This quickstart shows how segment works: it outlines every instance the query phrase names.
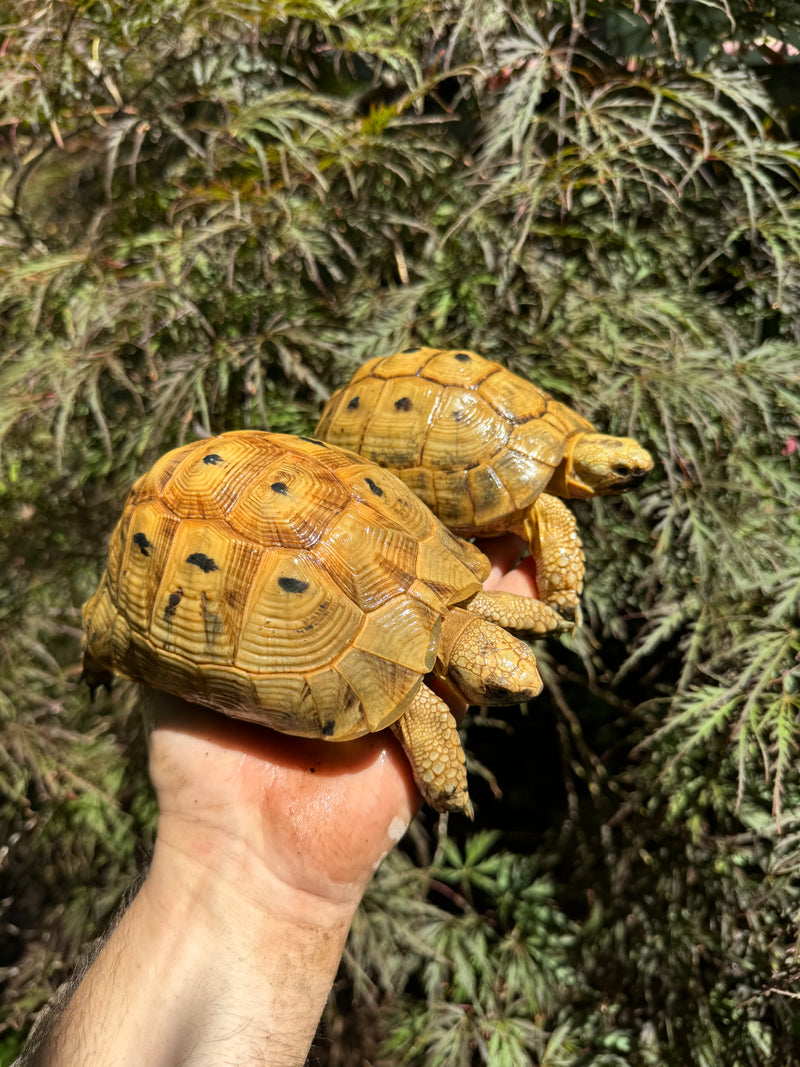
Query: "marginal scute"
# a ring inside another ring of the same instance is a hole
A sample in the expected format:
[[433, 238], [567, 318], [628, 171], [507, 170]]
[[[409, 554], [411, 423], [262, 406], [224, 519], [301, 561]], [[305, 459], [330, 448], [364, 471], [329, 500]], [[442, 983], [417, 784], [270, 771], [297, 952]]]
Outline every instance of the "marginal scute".
[[305, 677], [300, 671], [292, 672], [287, 670], [245, 674], [255, 694], [255, 702], [246, 717], [280, 731], [306, 737], [319, 737], [319, 721]]
[[114, 663], [116, 671], [134, 680], [146, 680], [148, 685], [180, 696], [187, 700], [209, 704], [209, 694], [204, 671], [198, 671], [195, 661], [165, 645], [156, 646], [143, 635], [132, 631], [124, 656], [119, 650]]
[[[477, 560], [473, 560], [465, 553], [456, 554], [437, 537], [429, 542], [428, 551], [421, 554], [417, 564], [416, 573], [419, 580], [427, 582], [437, 589], [459, 590], [459, 596], [464, 589], [470, 589], [469, 596], [480, 589], [482, 582], [488, 574], [476, 573]], [[486, 558], [480, 553], [481, 562]]]
[[543, 465], [548, 469], [540, 475], [549, 480], [552, 473], [561, 461], [564, 455], [567, 434], [555, 426], [548, 416], [524, 423], [514, 427], [509, 440], [509, 447], [536, 462]]
[[399, 596], [367, 615], [362, 630], [353, 641], [354, 647], [362, 649], [421, 674], [426, 674], [432, 670], [440, 636], [441, 623], [439, 613], [410, 595]]
[[552, 399], [548, 401], [547, 410], [543, 418], [559, 432], [567, 436], [582, 432], [596, 432], [593, 424], [566, 405]]
[[[500, 517], [509, 516], [516, 508], [510, 493], [490, 464], [486, 463], [468, 471], [469, 496], [472, 506], [472, 525], [479, 527], [489, 526]], [[464, 526], [470, 525], [469, 521], [465, 520]]]
[[103, 676], [106, 670], [113, 660], [113, 649], [112, 638], [114, 622], [118, 614], [114, 600], [109, 591], [109, 573], [105, 572], [101, 578], [98, 588], [84, 607], [85, 649], [83, 672], [92, 685], [96, 684], [95, 679]]
[[209, 699], [213, 701], [221, 707], [238, 707], [241, 713], [240, 717], [258, 721], [257, 714], [261, 707], [286, 707], [286, 703], [279, 703], [290, 696], [295, 687], [289, 685], [282, 691], [273, 686], [266, 704], [259, 693], [254, 683], [255, 679], [230, 665], [219, 663], [206, 663], [203, 667], [202, 676]]
[[383, 729], [396, 720], [404, 702], [421, 682], [421, 673], [362, 649], [354, 648], [342, 655], [337, 665], [339, 671], [357, 695], [364, 710], [369, 730], [373, 732]]
[[471, 508], [469, 502], [469, 483], [467, 471], [463, 468], [456, 470], [433, 470], [433, 494], [435, 502], [433, 509], [444, 524], [453, 527], [459, 527], [464, 525], [464, 519], [471, 515]]
[[[491, 465], [493, 472], [507, 490], [514, 504], [515, 509], [519, 510], [529, 505], [544, 487], [553, 471], [544, 465], [538, 465], [523, 453], [509, 448], [493, 458]], [[541, 472], [537, 477], [537, 471]]]
[[334, 666], [309, 673], [306, 678], [313, 710], [314, 720], [320, 735], [335, 740], [347, 740], [363, 735], [368, 729], [363, 707], [358, 696], [341, 674]]

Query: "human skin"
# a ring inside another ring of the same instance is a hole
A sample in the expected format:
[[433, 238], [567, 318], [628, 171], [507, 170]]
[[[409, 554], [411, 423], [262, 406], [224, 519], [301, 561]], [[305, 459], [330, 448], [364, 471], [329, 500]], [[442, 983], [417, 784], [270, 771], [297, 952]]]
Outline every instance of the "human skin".
[[[304, 1063], [335, 974], [355, 910], [378, 865], [404, 833], [420, 802], [408, 763], [390, 730], [345, 743], [302, 740], [228, 718], [162, 694], [145, 692], [145, 712], [151, 721], [150, 772], [161, 810], [154, 854], [146, 879], [66, 1005], [51, 1019], [20, 1061], [20, 1067], [251, 1067], [297, 1067]], [[483, 544], [495, 564], [485, 587], [536, 595], [529, 561], [514, 567], [523, 542], [507, 536]], [[465, 705], [439, 686], [458, 714]]]

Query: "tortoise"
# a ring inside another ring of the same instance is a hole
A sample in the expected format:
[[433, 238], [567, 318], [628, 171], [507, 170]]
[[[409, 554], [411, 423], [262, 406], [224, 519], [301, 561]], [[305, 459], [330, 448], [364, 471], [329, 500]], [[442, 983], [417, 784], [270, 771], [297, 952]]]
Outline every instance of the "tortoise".
[[471, 816], [463, 751], [449, 707], [426, 684], [425, 675], [435, 671], [471, 703], [520, 703], [537, 696], [543, 686], [529, 647], [471, 607], [491, 566], [478, 548], [454, 536], [397, 477], [355, 454], [310, 438], [260, 431], [241, 431], [191, 443], [167, 453], [133, 485], [111, 539], [106, 569], [93, 596], [84, 604], [84, 676], [92, 688], [110, 684], [113, 672], [225, 713], [299, 736], [344, 741], [391, 726], [402, 743], [423, 797], [440, 811], [460, 810]]
[[[526, 541], [534, 559], [540, 600], [539, 631], [553, 629], [577, 616], [584, 572], [584, 557], [574, 517], [562, 500], [625, 492], [638, 486], [654, 466], [651, 455], [633, 439], [599, 434], [591, 423], [532, 383], [472, 351], [435, 349], [422, 347], [370, 360], [328, 401], [316, 430], [318, 437], [361, 454], [398, 475], [448, 527], [462, 537], [490, 537], [513, 531]], [[485, 603], [484, 615], [514, 630], [521, 629], [505, 602], [493, 613]]]

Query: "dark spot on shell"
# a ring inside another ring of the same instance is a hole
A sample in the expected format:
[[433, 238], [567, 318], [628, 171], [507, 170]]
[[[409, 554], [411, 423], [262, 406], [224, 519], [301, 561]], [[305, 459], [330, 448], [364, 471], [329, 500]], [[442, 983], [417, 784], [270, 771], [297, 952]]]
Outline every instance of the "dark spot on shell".
[[169, 595], [168, 601], [164, 611], [164, 620], [170, 623], [183, 596], [183, 590], [179, 587], [177, 590]]
[[197, 566], [206, 574], [219, 569], [215, 561], [202, 552], [196, 552], [187, 557], [185, 562]]
[[454, 357], [457, 361], [462, 362], [466, 362], [471, 361], [471, 356], [467, 353], [463, 352], [459, 352]]
[[203, 457], [203, 463], [207, 465], [218, 465], [224, 462], [223, 458], [219, 455], [215, 453], [211, 453]]
[[355, 410], [359, 407], [360, 397], [358, 396], [354, 396], [349, 402], [347, 406], [347, 410]]
[[457, 410], [453, 412], [453, 417], [454, 421], [459, 422], [463, 420], [464, 414], [462, 410]]
[[411, 400], [407, 397], [402, 397], [396, 400], [394, 405], [396, 410], [401, 411], [409, 411], [411, 407]]
[[316, 772], [316, 768], [314, 767], [309, 767], [309, 771], [311, 774], [315, 774]]
[[271, 488], [273, 491], [282, 495], [287, 495], [289, 491], [287, 485], [283, 482], [278, 481], [271, 484]]
[[367, 477], [365, 480], [369, 488], [373, 494], [379, 497], [383, 496], [383, 491], [371, 478]]
[[319, 440], [304, 436], [298, 434], [298, 439], [317, 445], [324, 447], [326, 447], [325, 443]]
[[149, 556], [149, 551], [153, 546], [144, 533], [139, 532], [133, 535], [132, 540], [140, 550], [142, 555]]
[[279, 587], [286, 592], [301, 593], [305, 591], [308, 587], [308, 582], [292, 577], [279, 577], [278, 582]]
[[335, 723], [333, 720], [326, 721], [323, 726], [322, 731], [324, 737], [329, 737], [333, 735], [335, 727]]

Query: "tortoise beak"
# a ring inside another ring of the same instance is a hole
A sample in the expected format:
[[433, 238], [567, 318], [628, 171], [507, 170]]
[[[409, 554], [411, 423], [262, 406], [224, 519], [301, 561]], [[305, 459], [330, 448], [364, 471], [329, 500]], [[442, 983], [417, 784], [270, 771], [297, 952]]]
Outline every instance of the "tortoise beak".
[[615, 490], [617, 492], [623, 493], [636, 488], [646, 479], [652, 470], [652, 466], [647, 469], [638, 469], [630, 471], [622, 480], [616, 483]]

